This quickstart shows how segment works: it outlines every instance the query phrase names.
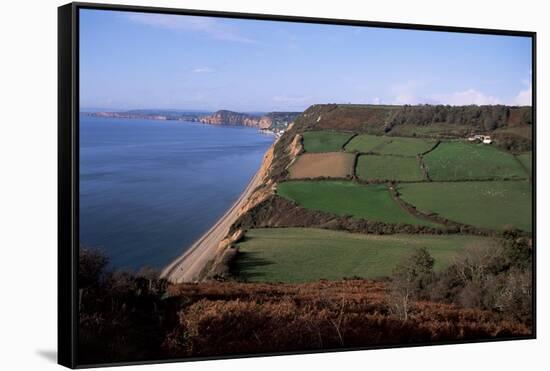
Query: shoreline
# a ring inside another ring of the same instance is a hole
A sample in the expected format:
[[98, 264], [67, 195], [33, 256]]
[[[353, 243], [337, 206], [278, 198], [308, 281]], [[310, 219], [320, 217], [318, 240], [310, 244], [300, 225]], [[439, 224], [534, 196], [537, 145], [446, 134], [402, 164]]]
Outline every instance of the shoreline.
[[219, 244], [227, 235], [231, 226], [238, 218], [238, 213], [261, 182], [260, 171], [261, 173], [261, 167], [251, 179], [239, 197], [211, 228], [207, 231], [197, 240], [182, 254], [162, 269], [160, 277], [164, 278], [173, 283], [190, 282], [194, 282], [198, 280], [201, 272], [206, 264], [214, 258]]

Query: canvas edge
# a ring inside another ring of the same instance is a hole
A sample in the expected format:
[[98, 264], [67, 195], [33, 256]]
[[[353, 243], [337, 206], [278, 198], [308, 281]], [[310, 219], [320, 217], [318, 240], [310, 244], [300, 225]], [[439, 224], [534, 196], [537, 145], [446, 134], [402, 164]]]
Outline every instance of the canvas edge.
[[[450, 345], [536, 339], [536, 246], [536, 58], [536, 32], [512, 30], [415, 24], [292, 16], [169, 8], [112, 4], [74, 2], [58, 7], [58, 363], [69, 368], [82, 368], [149, 364], [289, 355], [426, 346]], [[77, 268], [78, 264], [78, 129], [79, 94], [78, 87], [78, 14], [80, 9], [89, 9], [204, 16], [262, 20], [375, 27], [401, 29], [530, 37], [532, 41], [532, 68], [533, 150], [533, 196], [532, 205], [534, 246], [533, 251], [533, 334], [519, 337], [393, 345], [286, 352], [250, 354], [239, 354], [226, 356], [196, 357], [108, 363], [100, 364], [79, 364], [77, 360], [78, 318]]]
[[76, 237], [75, 228], [76, 224], [75, 215], [76, 208], [75, 175], [74, 168], [76, 148], [75, 118], [77, 106], [75, 100], [77, 96], [75, 76], [76, 59], [75, 61], [75, 43], [76, 27], [75, 20], [76, 8], [73, 3], [58, 7], [58, 155], [58, 278], [58, 291], [57, 295], [58, 313], [58, 328], [57, 339], [58, 347], [57, 360], [59, 364], [70, 368], [76, 367], [77, 314], [76, 299], [77, 248], [75, 246]]

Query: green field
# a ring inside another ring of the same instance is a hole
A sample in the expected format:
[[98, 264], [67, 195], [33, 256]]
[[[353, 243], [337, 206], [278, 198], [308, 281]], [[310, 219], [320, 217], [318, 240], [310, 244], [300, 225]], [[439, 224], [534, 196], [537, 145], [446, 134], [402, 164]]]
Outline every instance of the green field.
[[493, 181], [489, 182], [465, 182], [401, 184], [398, 188], [402, 199], [415, 206], [420, 210], [426, 212], [434, 212], [450, 220], [480, 227], [498, 230], [511, 226], [530, 232], [532, 228], [531, 224], [532, 200], [531, 190], [532, 184], [527, 181]]
[[402, 223], [416, 225], [428, 225], [433, 226], [434, 224], [416, 218], [398, 206], [391, 197], [386, 185], [360, 185], [355, 183], [343, 181], [287, 181], [278, 185], [277, 193], [281, 196], [296, 202], [302, 207], [327, 212], [338, 215], [349, 215], [358, 218], [389, 223]]
[[387, 138], [389, 137], [369, 135], [363, 134], [355, 137], [346, 145], [345, 150], [349, 152], [360, 152], [364, 153], [371, 152], [376, 152], [376, 149], [382, 146], [391, 139]]
[[325, 279], [335, 280], [355, 276], [367, 278], [376, 278], [390, 275], [393, 269], [398, 262], [417, 248], [426, 247], [435, 260], [435, 269], [439, 270], [449, 264], [459, 251], [468, 246], [490, 243], [490, 239], [481, 237], [454, 235], [437, 236], [433, 235], [371, 235], [306, 228], [270, 228], [266, 229], [253, 229], [247, 232], [244, 241], [238, 244], [239, 254], [234, 266], [236, 273], [242, 278], [249, 281], [278, 282], [304, 282]]
[[509, 178], [524, 179], [528, 177], [525, 171], [511, 154], [501, 151], [491, 146], [482, 144], [472, 144], [461, 142], [446, 142], [440, 144], [435, 150], [424, 156], [424, 162], [427, 166], [429, 175], [432, 180], [457, 180], [480, 179], [498, 179]]
[[436, 142], [434, 140], [415, 138], [395, 137], [379, 136], [363, 134], [355, 137], [346, 145], [345, 150], [351, 152], [360, 152], [365, 153], [372, 152], [381, 154], [385, 154], [407, 156], [416, 156], [417, 154], [426, 152], [434, 146]]
[[518, 159], [524, 166], [528, 170], [531, 175], [532, 171], [532, 152], [527, 152], [516, 156]]
[[334, 152], [343, 150], [343, 146], [349, 139], [353, 134], [349, 133], [343, 133], [323, 131], [312, 131], [303, 133], [303, 142], [304, 148], [306, 152]]
[[356, 173], [358, 177], [364, 180], [389, 180], [412, 181], [422, 181], [423, 177], [418, 160], [412, 157], [381, 156], [379, 155], [361, 155], [358, 159], [356, 169]]
[[428, 151], [436, 145], [436, 141], [426, 139], [412, 138], [392, 137], [389, 142], [377, 150], [381, 154], [390, 154], [406, 156], [415, 156], [418, 154]]

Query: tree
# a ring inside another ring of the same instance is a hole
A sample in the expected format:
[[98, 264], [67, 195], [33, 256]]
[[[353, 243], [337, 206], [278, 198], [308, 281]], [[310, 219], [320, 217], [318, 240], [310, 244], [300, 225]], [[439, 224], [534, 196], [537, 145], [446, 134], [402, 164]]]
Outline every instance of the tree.
[[390, 288], [390, 300], [394, 311], [405, 321], [408, 320], [411, 301], [417, 299], [429, 280], [433, 273], [434, 260], [425, 247], [416, 250], [396, 266], [393, 273]]
[[81, 247], [79, 253], [78, 284], [80, 288], [85, 288], [89, 286], [98, 284], [105, 269], [108, 264], [108, 259], [101, 250], [94, 248]]
[[505, 258], [505, 255], [502, 247], [495, 243], [485, 244], [487, 243], [477, 243], [469, 246], [458, 256], [455, 259], [454, 264], [458, 277], [462, 280], [464, 285], [471, 283], [478, 285], [482, 285], [488, 275], [498, 273], [506, 268], [508, 263]]

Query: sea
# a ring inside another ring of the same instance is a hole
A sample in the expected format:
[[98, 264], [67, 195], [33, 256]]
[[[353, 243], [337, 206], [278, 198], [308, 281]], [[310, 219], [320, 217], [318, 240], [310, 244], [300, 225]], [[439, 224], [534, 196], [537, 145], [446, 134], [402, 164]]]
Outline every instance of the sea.
[[105, 118], [80, 115], [80, 208], [79, 229], [81, 246], [99, 248], [108, 256], [111, 269], [136, 271], [143, 267], [162, 268], [182, 253], [217, 221], [238, 198], [260, 166], [265, 153], [274, 140], [273, 136], [262, 134], [255, 128], [209, 125], [192, 122]]

